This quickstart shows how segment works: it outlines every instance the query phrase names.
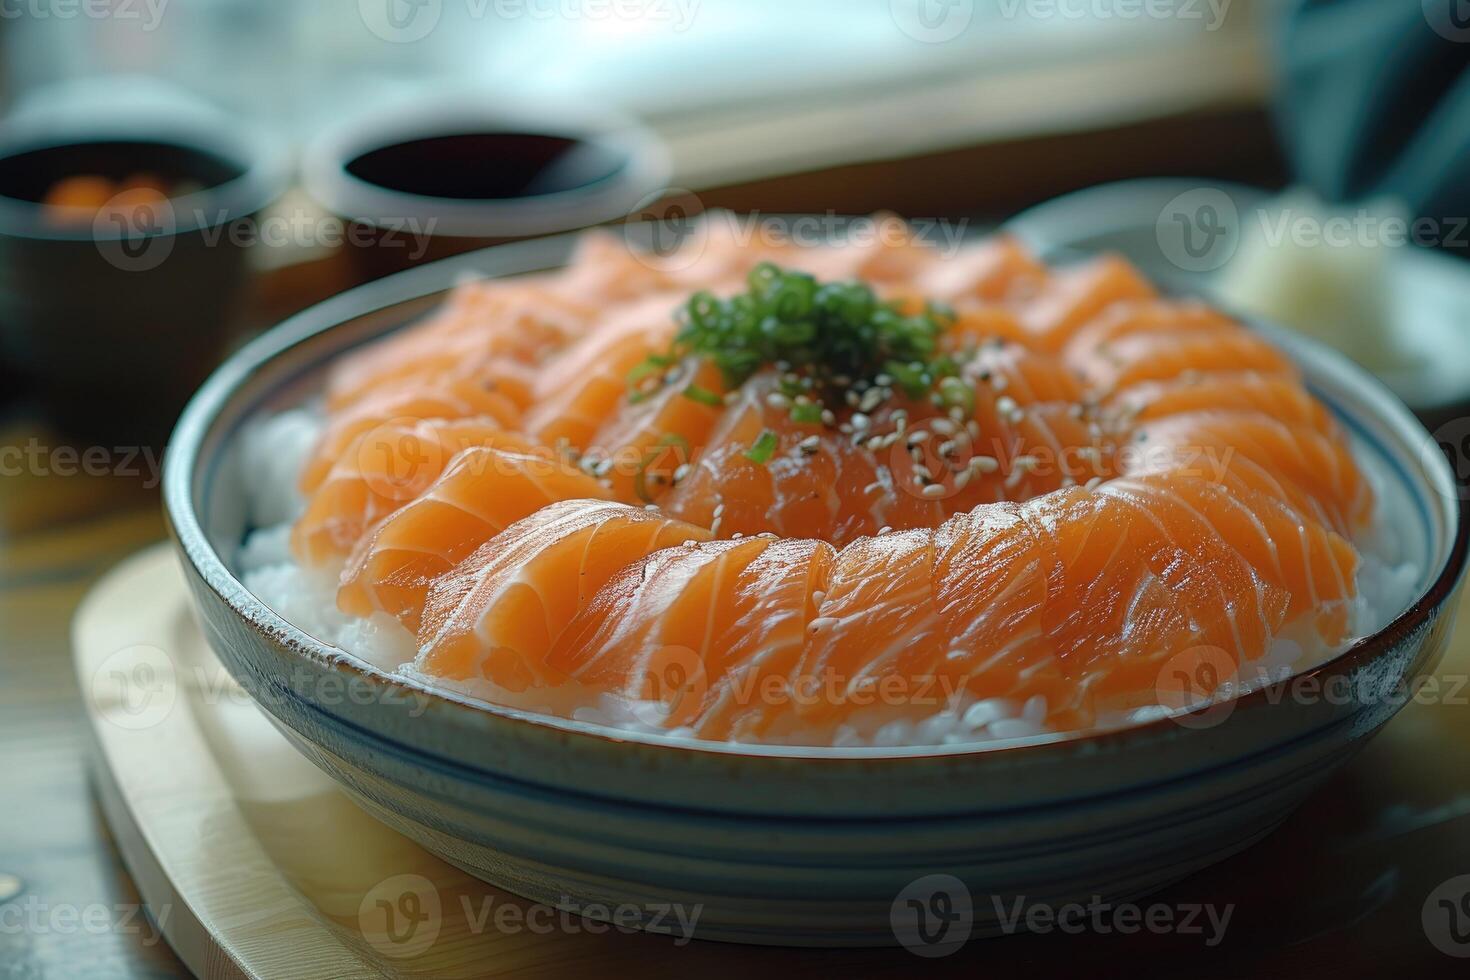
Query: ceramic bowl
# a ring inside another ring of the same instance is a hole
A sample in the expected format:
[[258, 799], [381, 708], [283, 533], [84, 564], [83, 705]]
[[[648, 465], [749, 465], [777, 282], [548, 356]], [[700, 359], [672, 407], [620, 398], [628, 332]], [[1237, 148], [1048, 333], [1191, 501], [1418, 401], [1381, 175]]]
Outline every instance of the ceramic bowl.
[[557, 237], [488, 250], [370, 284], [295, 317], [237, 354], [198, 393], [177, 427], [164, 474], [167, 509], [202, 622], [221, 659], [296, 746], [380, 820], [478, 877], [534, 900], [594, 915], [620, 905], [649, 910], [645, 927], [669, 928], [652, 917], [669, 902], [699, 907], [698, 937], [751, 943], [857, 945], [928, 942], [934, 931], [914, 939], [912, 897], [924, 908], [970, 908], [976, 935], [1004, 929], [996, 911], [1011, 904], [1132, 899], [1239, 851], [1271, 831], [1400, 707], [1399, 685], [1427, 675], [1446, 645], [1466, 555], [1460, 495], [1448, 465], [1405, 407], [1340, 356], [1283, 336], [1274, 336], [1300, 363], [1314, 390], [1338, 413], [1402, 501], [1405, 546], [1423, 565], [1415, 603], [1383, 629], [1307, 675], [1337, 697], [1258, 691], [1231, 702], [1225, 717], [1183, 716], [1101, 733], [1052, 735], [966, 748], [846, 749], [686, 744], [507, 709], [420, 688], [316, 639], [281, 618], [243, 587], [232, 563], [246, 529], [238, 446], [242, 424], [312, 393], [331, 359], [421, 316], [465, 272], [508, 274], [555, 267], [565, 261], [573, 240]]

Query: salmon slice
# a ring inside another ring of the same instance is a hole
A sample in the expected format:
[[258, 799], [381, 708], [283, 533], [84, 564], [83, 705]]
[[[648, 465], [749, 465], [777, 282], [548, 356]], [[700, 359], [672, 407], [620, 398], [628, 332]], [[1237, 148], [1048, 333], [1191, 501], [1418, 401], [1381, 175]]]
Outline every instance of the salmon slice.
[[333, 369], [328, 381], [328, 407], [339, 410], [380, 387], [439, 379], [462, 378], [481, 382], [501, 381], [511, 394], [524, 390], [524, 367], [537, 364], [584, 332], [596, 314], [595, 306], [570, 300], [533, 281], [496, 280], [482, 283], [468, 283], [456, 289], [442, 310], [425, 323], [403, 331], [346, 358]]
[[400, 384], [377, 390], [331, 416], [302, 470], [299, 486], [303, 493], [310, 494], [323, 482], [336, 463], [359, 436], [390, 423], [431, 419], [461, 419], [480, 418], [504, 430], [514, 431], [520, 428], [520, 412], [512, 401], [499, 391], [488, 389], [475, 381], [430, 382], [410, 379]]
[[1235, 412], [1259, 412], [1287, 424], [1312, 428], [1325, 434], [1338, 432], [1337, 422], [1325, 406], [1304, 390], [1298, 382], [1286, 376], [1248, 372], [1212, 373], [1203, 377], [1141, 383], [1116, 392], [1105, 403], [1104, 412], [1125, 421], [1130, 426], [1174, 416], [1216, 410]]
[[1044, 283], [1035, 297], [1016, 304], [1016, 312], [1023, 323], [1037, 336], [1039, 346], [1050, 351], [1060, 351], [1079, 329], [1117, 304], [1153, 299], [1158, 293], [1124, 258], [1109, 254], [1056, 271]]
[[731, 541], [713, 541], [664, 549], [616, 574], [557, 640], [547, 663], [591, 690], [608, 690], [630, 700], [650, 702], [657, 708], [644, 719], [669, 728], [680, 727], [706, 738], [752, 738], [790, 705], [785, 680], [799, 657], [836, 552], [828, 543], [806, 539], [779, 540], [763, 537]]
[[1124, 336], [1091, 351], [1068, 352], [1066, 359], [1069, 366], [1085, 379], [1096, 395], [1104, 397], [1120, 389], [1145, 382], [1176, 379], [1219, 373], [1253, 372], [1295, 377], [1295, 368], [1286, 357], [1265, 341], [1242, 329], [1237, 331], [1217, 330], [1201, 334], [1142, 333]]
[[1036, 295], [1048, 278], [1048, 270], [1014, 237], [1000, 235], [965, 249], [951, 259], [935, 262], [921, 272], [916, 285], [916, 292], [945, 301], [956, 307], [1024, 300]]
[[[884, 528], [935, 527], [949, 515], [997, 500], [1016, 499], [1112, 475], [1115, 444], [1108, 434], [1064, 402], [1041, 401], [1022, 407], [1002, 389], [1029, 398], [1075, 393], [1075, 384], [1068, 376], [1032, 369], [1022, 348], [995, 351], [994, 359], [978, 358], [969, 368], [989, 379], [979, 385], [974, 434], [926, 401], [914, 402], [898, 396], [869, 412], [868, 433], [896, 433], [898, 438], [880, 443], [816, 423], [796, 422], [786, 408], [773, 408], [769, 400], [780, 384], [772, 372], [748, 380], [709, 438], [688, 475], [659, 502], [670, 515], [712, 528], [720, 536], [772, 532], [786, 537], [812, 536], [841, 545]], [[757, 463], [749, 454], [765, 432], [774, 439], [769, 459]]]
[[305, 510], [292, 529], [292, 546], [299, 561], [315, 565], [345, 559], [366, 529], [420, 494], [439, 477], [454, 456], [470, 446], [489, 446], [529, 453], [537, 448], [530, 442], [481, 419], [400, 419], [379, 425], [359, 435], [341, 455], [309, 499]]
[[721, 399], [725, 381], [713, 362], [691, 359], [676, 368], [661, 387], [639, 402], [624, 394], [616, 412], [596, 433], [586, 456], [604, 461], [599, 472], [617, 499], [640, 505], [656, 502], [674, 482], [674, 473], [691, 462], [726, 409]]
[[546, 506], [495, 535], [438, 580], [429, 591], [420, 628], [418, 666], [431, 675], [449, 679], [485, 679], [513, 692], [565, 679], [548, 665], [547, 656], [563, 631], [615, 573], [627, 565], [660, 549], [711, 538], [708, 530], [628, 505], [594, 500], [566, 500]]
[[1145, 335], [1186, 336], [1203, 336], [1220, 332], [1239, 332], [1245, 329], [1219, 312], [1199, 302], [1155, 299], [1118, 303], [1077, 330], [1065, 344], [1065, 355], [1070, 362], [1094, 355], [1123, 338]]
[[605, 497], [607, 492], [592, 478], [541, 450], [518, 451], [494, 443], [468, 449], [458, 455], [424, 493], [377, 525], [357, 545], [343, 571], [337, 602], [342, 611], [365, 618], [380, 610], [394, 616], [411, 631], [417, 631], [429, 588], [473, 551], [517, 521], [560, 499]]
[[666, 350], [676, 328], [671, 312], [677, 303], [671, 296], [642, 302], [632, 311], [620, 315], [599, 328], [593, 335], [549, 361], [540, 373], [533, 388], [533, 407], [526, 413], [525, 430], [530, 436], [551, 447], [563, 441], [580, 452], [590, 447], [597, 432], [614, 415], [630, 393], [629, 374], [649, 357]]
[[[1290, 425], [1258, 412], [1209, 411], [1165, 418], [1137, 427], [1134, 440], [1124, 452], [1123, 473], [1134, 474], [1167, 470], [1219, 481], [1228, 470], [1253, 464], [1284, 487], [1280, 499], [1300, 509], [1304, 516], [1321, 517], [1330, 528], [1345, 533], [1365, 525], [1372, 513], [1373, 499], [1371, 487], [1357, 466], [1346, 441], [1306, 426]], [[1316, 506], [1300, 507], [1304, 497]]]

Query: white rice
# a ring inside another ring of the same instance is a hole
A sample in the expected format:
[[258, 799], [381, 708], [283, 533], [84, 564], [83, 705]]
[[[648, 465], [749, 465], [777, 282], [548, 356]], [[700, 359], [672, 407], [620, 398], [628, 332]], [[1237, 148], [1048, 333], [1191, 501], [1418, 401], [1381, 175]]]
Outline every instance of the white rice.
[[[295, 480], [322, 424], [319, 414], [300, 408], [259, 420], [241, 436], [241, 463], [253, 526], [235, 560], [245, 586], [287, 621], [324, 642], [424, 686], [446, 688], [480, 700], [634, 732], [688, 739], [690, 732], [659, 725], [661, 705], [601, 693], [592, 704], [583, 703], [574, 684], [563, 690], [511, 692], [484, 681], [448, 682], [415, 670], [416, 639], [396, 621], [382, 613], [365, 620], [346, 615], [336, 608], [336, 575], [296, 565], [289, 549], [290, 525], [303, 506]], [[1047, 734], [1045, 698], [1035, 697], [1024, 703], [1004, 698], [977, 700], [961, 693], [933, 708], [916, 708], [898, 718], [892, 705], [858, 709], [834, 732], [827, 728], [778, 727], [762, 736], [765, 743], [849, 746], [937, 746], [975, 744]], [[1358, 576], [1358, 594], [1351, 611], [1353, 637], [1369, 635], [1386, 625], [1416, 598], [1422, 570], [1404, 543], [1414, 539], [1401, 525], [1411, 510], [1401, 488], [1387, 486], [1371, 465], [1364, 467], [1378, 500], [1371, 529], [1355, 542], [1362, 556]], [[1326, 648], [1305, 628], [1276, 637], [1251, 678], [1238, 681], [1220, 697], [1288, 677], [1328, 658], [1336, 649]], [[1168, 715], [1171, 709], [1154, 704], [1111, 711], [1098, 719], [1097, 728], [1117, 727]]]

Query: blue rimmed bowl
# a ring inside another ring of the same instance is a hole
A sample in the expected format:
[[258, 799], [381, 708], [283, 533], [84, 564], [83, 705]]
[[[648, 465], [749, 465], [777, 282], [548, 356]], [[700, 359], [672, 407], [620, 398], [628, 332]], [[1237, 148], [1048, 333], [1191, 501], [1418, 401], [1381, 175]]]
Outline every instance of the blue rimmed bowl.
[[314, 393], [333, 358], [422, 316], [465, 273], [504, 275], [554, 268], [566, 262], [574, 239], [562, 237], [504, 246], [380, 280], [299, 315], [234, 356], [194, 398], [175, 431], [163, 479], [167, 510], [205, 631], [222, 661], [295, 745], [379, 819], [454, 864], [512, 892], [562, 908], [698, 906], [698, 937], [754, 943], [856, 945], [926, 942], [936, 934], [915, 932], [914, 887], [920, 908], [960, 908], [968, 890], [975, 934], [1002, 931], [995, 910], [1013, 902], [1127, 901], [1237, 852], [1268, 833], [1401, 707], [1404, 692], [1430, 673], [1447, 642], [1466, 558], [1460, 489], [1439, 450], [1400, 402], [1343, 358], [1290, 336], [1269, 332], [1300, 364], [1312, 388], [1343, 420], [1393, 500], [1405, 553], [1422, 569], [1411, 605], [1382, 629], [1301, 678], [1301, 690], [1261, 689], [1232, 701], [1223, 716], [1168, 718], [1117, 730], [941, 748], [816, 748], [683, 743], [509, 709], [418, 686], [314, 638], [277, 615], [242, 585], [233, 561], [247, 529], [240, 448], [242, 425]]

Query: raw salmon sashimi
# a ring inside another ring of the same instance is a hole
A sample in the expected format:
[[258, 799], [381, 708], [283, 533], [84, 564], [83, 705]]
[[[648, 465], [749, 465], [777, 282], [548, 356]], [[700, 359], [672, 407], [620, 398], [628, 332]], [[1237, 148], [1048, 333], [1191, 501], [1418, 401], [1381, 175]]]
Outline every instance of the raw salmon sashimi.
[[529, 453], [545, 450], [525, 438], [479, 417], [464, 419], [395, 419], [358, 434], [309, 497], [305, 511], [293, 527], [292, 546], [298, 559], [313, 565], [345, 558], [368, 528], [429, 488], [459, 452], [472, 446], [492, 446]]
[[710, 538], [708, 530], [623, 504], [575, 498], [548, 505], [496, 535], [437, 580], [429, 592], [420, 629], [420, 668], [431, 674], [458, 679], [484, 679], [514, 692], [560, 678], [547, 663], [552, 645], [576, 615], [614, 574], [632, 561], [667, 547]]
[[514, 431], [520, 427], [520, 413], [515, 404], [502, 393], [477, 381], [456, 378], [451, 380], [410, 379], [377, 390], [331, 416], [303, 469], [299, 483], [304, 494], [313, 492], [362, 435], [399, 420], [448, 419], [483, 419], [503, 429]]
[[717, 221], [671, 255], [636, 256], [616, 234], [589, 236], [565, 271], [517, 283], [469, 285], [429, 323], [354, 355], [333, 372], [322, 436], [300, 475], [308, 504], [293, 533], [301, 564], [342, 569], [337, 604], [349, 616], [395, 618], [418, 642], [413, 671], [440, 682], [594, 719], [613, 716], [702, 738], [833, 743], [887, 738], [968, 706], [986, 718], [1008, 705], [1050, 730], [1085, 727], [1158, 702], [1161, 672], [1178, 657], [1210, 650], [1219, 692], [1292, 654], [1337, 649], [1360, 627], [1358, 536], [1374, 521], [1375, 497], [1341, 425], [1306, 389], [1294, 364], [1263, 338], [1202, 303], [1168, 299], [1116, 255], [1051, 270], [1012, 239], [994, 239], [951, 257], [911, 239], [813, 249], [738, 235]]
[[344, 611], [365, 617], [382, 610], [400, 620], [411, 631], [417, 630], [428, 589], [462, 559], [515, 522], [551, 503], [570, 498], [603, 498], [609, 494], [595, 479], [544, 452], [519, 451], [520, 447], [500, 445], [494, 437], [482, 445], [463, 450], [421, 495], [377, 524], [358, 543], [343, 571], [338, 603]]

